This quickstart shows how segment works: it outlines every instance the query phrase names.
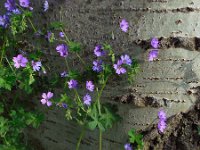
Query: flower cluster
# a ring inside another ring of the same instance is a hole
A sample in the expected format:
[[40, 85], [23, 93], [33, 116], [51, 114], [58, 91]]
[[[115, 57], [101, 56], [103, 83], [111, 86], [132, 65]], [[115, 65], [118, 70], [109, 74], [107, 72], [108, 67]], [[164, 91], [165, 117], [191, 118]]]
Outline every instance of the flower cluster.
[[162, 133], [163, 133], [167, 125], [166, 124], [166, 118], [167, 120], [166, 113], [162, 110], [161, 109], [158, 113], [159, 122], [158, 123], [158, 130]]
[[158, 57], [158, 49], [157, 49], [159, 46], [159, 42], [157, 38], [152, 38], [151, 42], [151, 46], [155, 49], [152, 49], [149, 53], [148, 59], [149, 61], [153, 61], [154, 59]]
[[[17, 68], [23, 67], [24, 69], [27, 65], [28, 61], [28, 59], [21, 54], [19, 54], [15, 57], [13, 57], [14, 67]], [[32, 60], [31, 63], [32, 66], [34, 71], [39, 71], [42, 65], [40, 61], [35, 62], [35, 61]]]

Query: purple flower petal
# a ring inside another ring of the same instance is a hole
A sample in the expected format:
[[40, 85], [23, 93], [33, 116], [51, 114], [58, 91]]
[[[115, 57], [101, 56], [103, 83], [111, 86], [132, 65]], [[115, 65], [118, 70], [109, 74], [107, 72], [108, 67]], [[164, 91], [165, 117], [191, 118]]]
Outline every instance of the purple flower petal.
[[151, 50], [149, 53], [148, 59], [149, 61], [153, 61], [154, 59], [158, 57], [158, 50]]
[[118, 75], [126, 73], [126, 69], [121, 66], [122, 64], [122, 60], [118, 60], [117, 64], [114, 64], [113, 66], [115, 70]]
[[42, 65], [40, 61], [36, 62], [32, 61], [31, 63], [32, 63], [33, 70], [35, 71], [39, 71]]
[[127, 32], [128, 30], [129, 25], [127, 21], [125, 19], [121, 19], [123, 20], [120, 22], [120, 27], [123, 32]]
[[86, 87], [89, 91], [93, 92], [94, 90], [94, 85], [92, 81], [86, 81]]
[[124, 149], [127, 150], [132, 150], [131, 144], [130, 143], [126, 143], [124, 146]]
[[49, 99], [53, 97], [53, 93], [52, 92], [48, 92], [47, 95], [48, 100]]
[[158, 113], [158, 116], [160, 120], [166, 121], [167, 117], [166, 116], [166, 112], [165, 114], [164, 110], [160, 110]]
[[68, 83], [67, 81], [69, 89], [73, 89], [77, 88], [78, 84], [79, 83], [75, 80], [71, 79]]
[[30, 1], [28, 0], [19, 0], [20, 6], [27, 8], [29, 7], [30, 3]]
[[44, 11], [47, 11], [49, 8], [49, 4], [47, 0], [44, 2]]
[[52, 104], [52, 102], [51, 101], [47, 101], [47, 105], [49, 108]]
[[46, 104], [47, 100], [45, 99], [41, 99], [41, 102], [43, 105]]
[[17, 57], [13, 57], [14, 66], [17, 68], [24, 67], [26, 67], [26, 65], [28, 62], [27, 58], [23, 57], [23, 55], [22, 54], [18, 54], [18, 56]]
[[60, 54], [60, 56], [65, 57], [69, 56], [68, 55], [68, 48], [65, 44], [61, 44], [56, 47], [57, 52], [61, 53]]
[[106, 54], [104, 50], [103, 50], [101, 45], [97, 45], [96, 47], [95, 45], [94, 54], [98, 57], [105, 56], [105, 54]]
[[92, 67], [93, 71], [100, 72], [103, 70], [103, 66], [102, 65], [103, 61], [101, 60], [97, 60], [93, 61], [93, 69]]
[[51, 92], [47, 92], [49, 93], [42, 93], [42, 97], [41, 102], [44, 106], [45, 103], [49, 108], [52, 104], [52, 102], [48, 100], [51, 99], [53, 97], [53, 93]]
[[154, 48], [158, 48], [159, 46], [159, 42], [157, 38], [152, 38], [151, 42], [151, 46]]
[[84, 104], [88, 106], [92, 105], [91, 104], [91, 96], [87, 93], [83, 98]]
[[60, 32], [59, 35], [62, 39], [64, 36], [65, 36], [63, 32]]
[[12, 10], [16, 9], [15, 0], [7, 0], [4, 4], [5, 8], [9, 11], [14, 11]]
[[126, 55], [122, 55], [121, 58], [123, 64], [126, 64], [131, 66], [132, 62], [132, 59], [131, 61], [130, 56]]

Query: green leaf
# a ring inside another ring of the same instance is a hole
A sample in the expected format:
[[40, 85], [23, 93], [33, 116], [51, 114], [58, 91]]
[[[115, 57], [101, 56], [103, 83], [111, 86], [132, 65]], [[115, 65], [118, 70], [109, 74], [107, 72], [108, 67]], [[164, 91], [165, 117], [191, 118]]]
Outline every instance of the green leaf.
[[51, 22], [50, 25], [50, 29], [56, 29], [54, 30], [58, 29], [61, 30], [59, 29], [64, 27], [64, 26], [62, 22], [57, 22], [59, 21], [55, 22], [57, 21], [53, 22]]
[[70, 79], [77, 79], [77, 81], [80, 77], [80, 73], [79, 72], [75, 70], [71, 70], [70, 72], [69, 70], [68, 77]]
[[34, 80], [33, 74], [30, 74], [29, 79], [29, 84], [30, 86], [33, 82], [34, 84], [35, 78]]
[[81, 44], [79, 43], [70, 41], [69, 43], [68, 41], [69, 50], [72, 52], [80, 52], [81, 50]]
[[90, 130], [94, 130], [97, 126], [98, 122], [96, 121], [92, 121], [88, 123], [88, 127]]
[[0, 136], [3, 137], [4, 137], [6, 133], [7, 133], [9, 129], [7, 123], [8, 125], [8, 120], [1, 116], [0, 117]]
[[72, 120], [72, 114], [70, 113], [72, 113], [70, 109], [67, 109], [65, 116], [67, 119], [68, 120]]

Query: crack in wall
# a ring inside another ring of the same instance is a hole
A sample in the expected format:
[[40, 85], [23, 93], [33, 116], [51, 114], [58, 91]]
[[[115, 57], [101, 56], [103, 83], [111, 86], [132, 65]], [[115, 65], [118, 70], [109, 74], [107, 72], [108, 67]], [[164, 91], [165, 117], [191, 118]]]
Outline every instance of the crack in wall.
[[136, 12], [140, 12], [138, 11], [142, 12], [157, 13], [170, 13], [168, 12], [175, 13], [185, 13], [196, 12], [200, 12], [200, 8], [187, 7], [172, 9], [153, 9], [149, 7], [150, 8], [132, 8], [134, 7], [126, 8], [115, 8], [112, 7], [108, 8], [103, 8], [99, 9], [101, 8], [93, 9], [85, 9], [87, 8], [78, 9], [78, 12], [81, 13], [91, 13], [91, 11], [100, 12], [116, 12], [121, 11]]
[[[166, 50], [170, 48], [182, 48], [192, 51], [200, 51], [200, 37], [194, 37], [190, 38], [186, 37], [158, 37], [159, 43], [160, 41], [160, 47], [158, 47], [162, 49], [166, 49]], [[144, 40], [140, 39], [138, 40], [132, 41], [136, 44], [147, 50], [148, 49], [152, 48], [151, 47], [149, 43], [151, 42], [151, 39]], [[182, 61], [190, 61], [188, 60], [183, 60], [182, 58]], [[172, 60], [175, 61], [179, 61], [177, 60]]]

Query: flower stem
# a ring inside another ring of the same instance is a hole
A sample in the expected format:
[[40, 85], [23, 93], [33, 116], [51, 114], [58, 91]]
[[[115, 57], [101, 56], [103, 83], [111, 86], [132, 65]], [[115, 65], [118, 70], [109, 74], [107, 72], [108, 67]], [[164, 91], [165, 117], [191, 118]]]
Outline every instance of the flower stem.
[[69, 65], [67, 59], [65, 57], [65, 61], [68, 72], [70, 71]]
[[103, 91], [105, 87], [108, 80], [108, 76], [104, 83], [100, 91], [99, 93], [98, 91], [97, 103], [100, 116], [101, 114], [101, 108], [100, 99]]
[[3, 44], [1, 56], [0, 65], [2, 65], [2, 61], [4, 56], [5, 50], [5, 44]]
[[85, 133], [85, 131], [84, 127], [83, 127], [78, 141], [76, 146], [76, 150], [79, 150], [80, 144], [83, 137]]
[[102, 132], [99, 128], [99, 150], [102, 150]]
[[32, 22], [30, 19], [31, 18], [28, 18], [29, 24], [30, 22], [32, 29], [33, 27], [33, 29], [36, 34], [37, 31]]
[[4, 57], [9, 65], [9, 66], [15, 75], [16, 75], [16, 73], [14, 69], [7, 58], [8, 57]]
[[85, 63], [78, 53], [76, 53], [77, 56], [80, 60], [85, 67]]

